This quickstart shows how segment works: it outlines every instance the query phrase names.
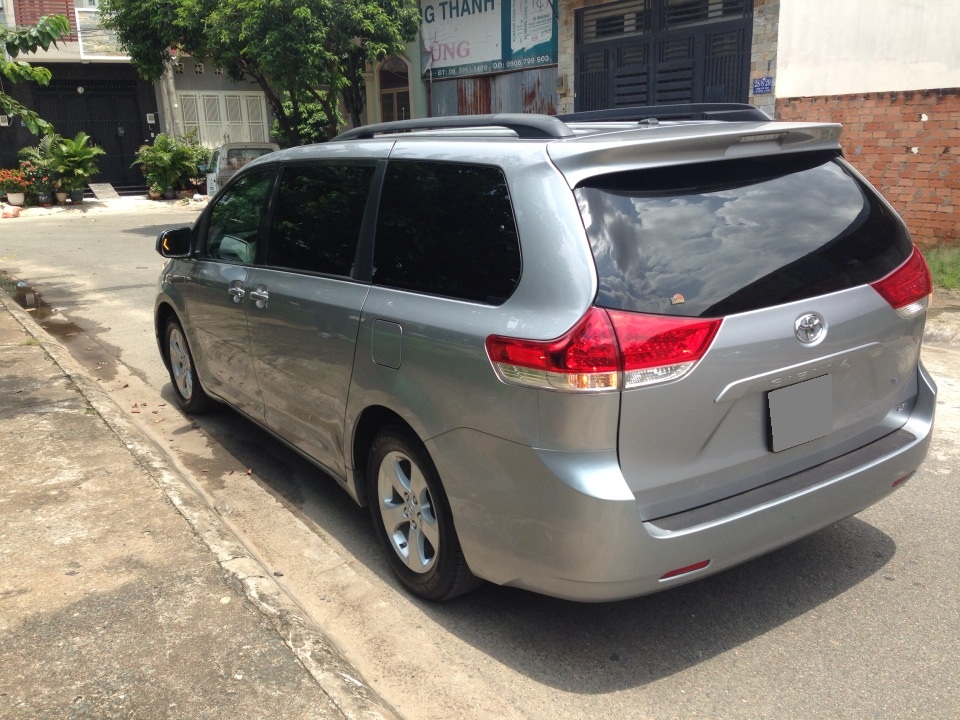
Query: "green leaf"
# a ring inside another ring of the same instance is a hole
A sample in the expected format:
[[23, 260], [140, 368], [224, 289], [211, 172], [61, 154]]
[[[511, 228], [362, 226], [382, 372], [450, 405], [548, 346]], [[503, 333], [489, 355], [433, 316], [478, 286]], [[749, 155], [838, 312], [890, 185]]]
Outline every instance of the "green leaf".
[[[362, 74], [365, 60], [375, 61], [403, 50], [404, 43], [415, 39], [419, 26], [419, 10], [416, 0], [100, 0], [101, 24], [116, 31], [136, 70], [145, 79], [155, 81], [163, 75], [169, 63], [169, 48], [174, 47], [198, 60], [223, 69], [233, 79], [256, 83], [266, 94], [285, 139], [293, 145], [316, 137], [316, 122], [323, 124], [322, 139], [334, 135], [339, 125], [336, 92], [362, 103]], [[307, 126], [300, 105], [317, 101], [324, 109], [310, 112]], [[342, 58], [359, 51], [360, 62], [344, 64]]]

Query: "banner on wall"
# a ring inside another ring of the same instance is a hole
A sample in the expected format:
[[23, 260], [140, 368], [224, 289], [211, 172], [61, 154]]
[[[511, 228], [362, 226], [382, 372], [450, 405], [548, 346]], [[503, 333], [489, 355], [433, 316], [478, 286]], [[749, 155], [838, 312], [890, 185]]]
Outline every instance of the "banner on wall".
[[438, 79], [518, 70], [557, 63], [557, 20], [554, 5], [557, 0], [420, 0], [423, 74]]

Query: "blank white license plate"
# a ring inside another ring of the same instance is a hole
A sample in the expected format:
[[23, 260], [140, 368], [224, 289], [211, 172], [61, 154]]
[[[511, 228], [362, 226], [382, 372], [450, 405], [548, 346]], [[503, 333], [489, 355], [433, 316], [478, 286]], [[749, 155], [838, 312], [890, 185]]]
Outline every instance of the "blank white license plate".
[[833, 430], [832, 376], [826, 375], [769, 392], [768, 396], [769, 417], [773, 451], [778, 452], [829, 435]]

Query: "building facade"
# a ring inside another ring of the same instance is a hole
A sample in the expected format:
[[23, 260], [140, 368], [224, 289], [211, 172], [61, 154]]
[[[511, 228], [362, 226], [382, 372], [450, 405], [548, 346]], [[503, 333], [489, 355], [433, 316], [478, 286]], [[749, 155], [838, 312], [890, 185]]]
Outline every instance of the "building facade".
[[[15, 98], [53, 124], [60, 135], [72, 137], [79, 131], [86, 132], [106, 153], [99, 161], [100, 174], [96, 179], [120, 187], [142, 185], [143, 179], [138, 168], [130, 167], [137, 148], [158, 132], [160, 119], [153, 85], [140, 79], [117, 46], [116, 39], [99, 27], [95, 0], [9, 0], [4, 5], [4, 22], [9, 27], [34, 25], [44, 15], [64, 14], [70, 21], [70, 34], [58, 42], [58, 47], [25, 57], [31, 64], [48, 68], [53, 76], [47, 87], [26, 83], [8, 86], [7, 90]], [[13, 117], [0, 126], [0, 167], [15, 167], [19, 161], [18, 152], [23, 146], [36, 145], [38, 138], [29, 132], [19, 118]]]
[[[187, 58], [176, 58], [162, 80], [155, 84], [141, 80], [120, 47], [114, 34], [100, 27], [97, 0], [7, 0], [3, 6], [3, 23], [8, 27], [33, 25], [44, 15], [64, 14], [71, 21], [70, 34], [59, 41], [57, 47], [24, 58], [34, 65], [46, 67], [53, 73], [50, 85], [21, 84], [8, 87], [10, 94], [51, 123], [60, 135], [72, 137], [81, 130], [107, 152], [99, 161], [100, 172], [94, 181], [111, 183], [120, 190], [141, 188], [145, 180], [134, 163], [135, 151], [162, 132], [179, 136], [193, 132], [203, 144], [213, 147], [228, 141], [262, 141], [268, 139], [273, 121], [263, 92], [252, 85], [232, 82], [222, 71]], [[0, 119], [0, 167], [16, 167], [20, 148], [38, 143], [36, 139], [17, 118]]]

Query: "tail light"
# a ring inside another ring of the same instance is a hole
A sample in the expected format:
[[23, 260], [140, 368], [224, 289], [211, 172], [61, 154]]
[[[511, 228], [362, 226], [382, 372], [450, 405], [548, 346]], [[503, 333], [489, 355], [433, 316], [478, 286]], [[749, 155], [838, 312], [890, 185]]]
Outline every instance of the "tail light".
[[486, 345], [488, 354], [501, 379], [508, 383], [550, 389], [573, 391], [601, 391], [632, 388], [677, 379], [685, 375], [709, 348], [721, 323], [721, 319], [703, 319], [649, 315], [592, 307], [568, 333], [554, 340], [539, 341], [497, 336], [487, 337]]
[[630, 388], [678, 379], [687, 373], [709, 348], [721, 324], [721, 320], [648, 315], [610, 310], [609, 314], [616, 330], [623, 358], [624, 388]]
[[911, 255], [903, 264], [882, 279], [870, 284], [903, 318], [915, 317], [926, 309], [932, 289], [932, 283], [928, 267], [920, 251], [915, 246]]
[[608, 315], [604, 310], [592, 307], [570, 331], [558, 339], [550, 341], [537, 341], [490, 335], [486, 341], [487, 352], [501, 378], [508, 383], [551, 389], [578, 391], [601, 391], [619, 388], [620, 355], [616, 337]]

